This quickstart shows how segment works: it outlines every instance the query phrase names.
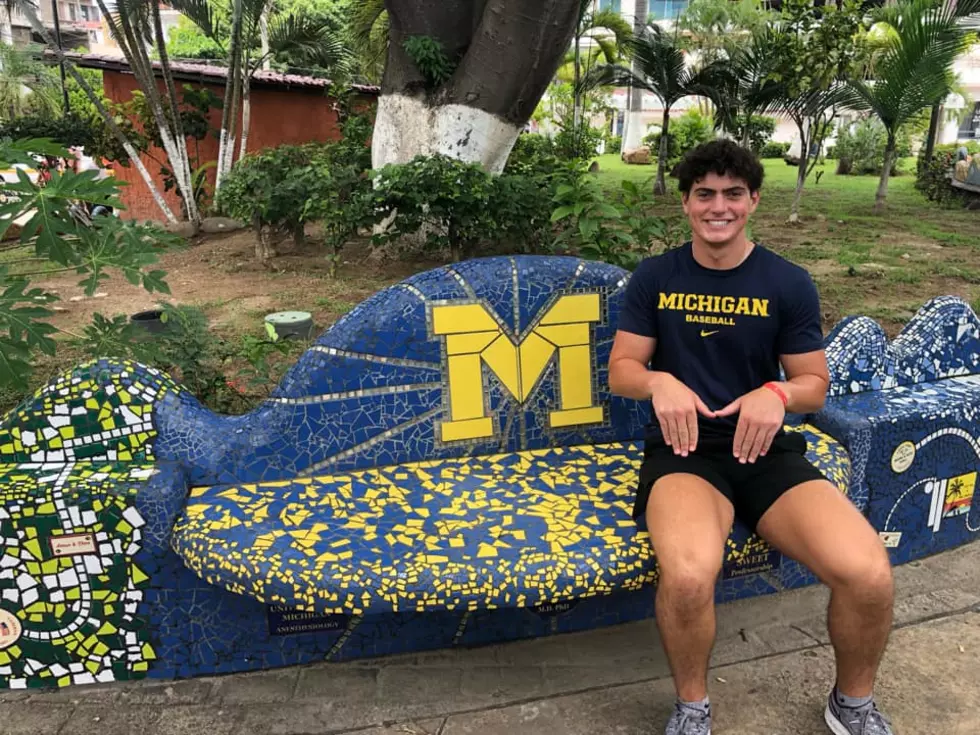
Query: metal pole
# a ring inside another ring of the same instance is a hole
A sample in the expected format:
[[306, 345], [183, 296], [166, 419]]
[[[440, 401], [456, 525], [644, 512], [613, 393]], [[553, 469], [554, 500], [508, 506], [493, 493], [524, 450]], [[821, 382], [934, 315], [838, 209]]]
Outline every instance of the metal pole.
[[59, 51], [59, 63], [64, 109], [65, 114], [70, 113], [70, 106], [68, 94], [66, 86], [66, 77], [63, 58], [63, 48], [60, 30], [60, 24], [57, 0], [51, 0], [53, 15], [56, 41]]

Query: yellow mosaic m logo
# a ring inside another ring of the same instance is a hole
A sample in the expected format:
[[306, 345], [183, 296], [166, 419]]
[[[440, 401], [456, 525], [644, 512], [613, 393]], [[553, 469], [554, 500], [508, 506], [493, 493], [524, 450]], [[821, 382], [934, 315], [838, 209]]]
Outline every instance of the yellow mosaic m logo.
[[537, 324], [519, 344], [514, 343], [482, 304], [441, 305], [432, 307], [432, 334], [446, 338], [447, 378], [450, 400], [450, 419], [441, 424], [441, 441], [455, 441], [493, 436], [493, 420], [487, 414], [481, 365], [485, 363], [517, 401], [525, 403], [557, 350], [560, 409], [549, 412], [550, 425], [555, 428], [603, 422], [603, 408], [593, 404], [591, 324], [600, 321], [600, 302], [598, 294], [576, 294], [561, 297], [539, 320]]

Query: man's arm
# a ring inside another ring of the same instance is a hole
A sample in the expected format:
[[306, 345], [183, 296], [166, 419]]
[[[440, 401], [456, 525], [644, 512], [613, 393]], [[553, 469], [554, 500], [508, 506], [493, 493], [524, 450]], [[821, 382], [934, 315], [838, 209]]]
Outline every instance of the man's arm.
[[650, 399], [652, 394], [650, 385], [653, 374], [647, 367], [654, 354], [656, 347], [656, 339], [619, 330], [616, 334], [610, 355], [608, 380], [611, 393], [625, 397], [640, 400]]
[[830, 380], [825, 351], [821, 350], [806, 353], [781, 355], [780, 358], [787, 380], [777, 384], [788, 397], [786, 411], [793, 413], [808, 413], [818, 411], [823, 408], [829, 387]]

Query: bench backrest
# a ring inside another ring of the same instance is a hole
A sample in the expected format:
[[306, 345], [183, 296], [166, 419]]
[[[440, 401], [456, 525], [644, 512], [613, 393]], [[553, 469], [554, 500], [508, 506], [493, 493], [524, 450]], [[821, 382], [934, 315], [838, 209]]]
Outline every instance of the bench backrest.
[[980, 320], [966, 302], [954, 296], [941, 296], [928, 301], [910, 320], [891, 343], [881, 326], [868, 317], [847, 317], [832, 329], [826, 341], [831, 380], [830, 395], [835, 396], [925, 383], [947, 378], [980, 373]]
[[476, 259], [418, 274], [367, 299], [326, 331], [287, 374], [269, 401], [248, 416], [221, 420], [205, 414], [183, 395], [158, 411], [161, 427], [158, 454], [194, 468], [192, 482], [249, 481], [452, 457], [640, 439], [649, 416], [649, 406], [610, 395], [607, 388], [607, 363], [629, 272], [611, 265], [569, 257], [515, 256]]

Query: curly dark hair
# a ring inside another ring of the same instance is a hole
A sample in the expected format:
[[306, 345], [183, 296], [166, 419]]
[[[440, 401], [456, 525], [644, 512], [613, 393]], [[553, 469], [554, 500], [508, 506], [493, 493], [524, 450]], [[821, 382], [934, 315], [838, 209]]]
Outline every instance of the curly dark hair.
[[694, 183], [710, 173], [715, 173], [720, 176], [727, 175], [744, 180], [753, 194], [761, 188], [764, 177], [764, 168], [756, 156], [749, 150], [728, 139], [716, 139], [697, 146], [686, 153], [676, 170], [680, 191], [688, 195]]

